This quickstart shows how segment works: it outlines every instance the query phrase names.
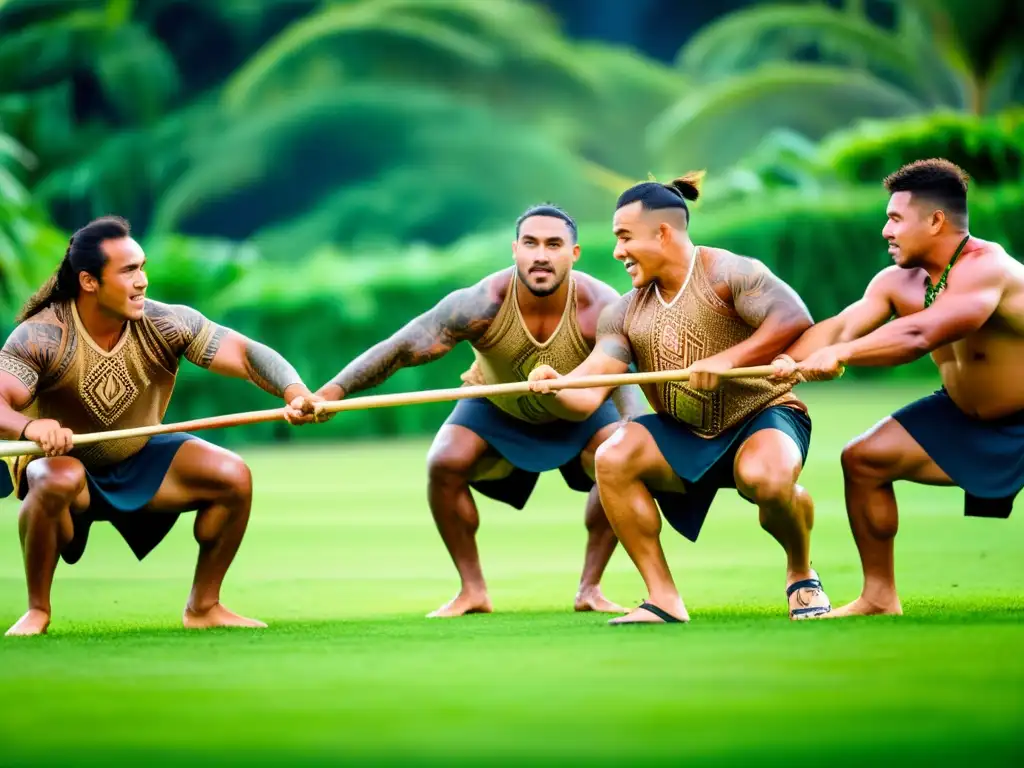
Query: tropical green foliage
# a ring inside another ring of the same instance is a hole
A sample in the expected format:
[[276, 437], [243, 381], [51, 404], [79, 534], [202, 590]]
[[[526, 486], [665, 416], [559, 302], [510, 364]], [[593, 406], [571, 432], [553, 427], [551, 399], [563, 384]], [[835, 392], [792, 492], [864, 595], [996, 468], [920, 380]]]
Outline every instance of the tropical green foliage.
[[[627, 47], [573, 40], [541, 3], [524, 0], [221, 0], [0, 0], [0, 150], [0, 325], [8, 330], [18, 307], [62, 257], [70, 231], [95, 216], [113, 212], [129, 217], [148, 254], [152, 296], [189, 305], [285, 352], [313, 386], [449, 292], [508, 264], [513, 219], [529, 204], [551, 200], [579, 219], [584, 269], [624, 291], [629, 283], [611, 254], [610, 215], [616, 194], [636, 180], [703, 168], [710, 170], [694, 214], [694, 237], [764, 260], [802, 294], [816, 318], [827, 317], [858, 296], [872, 274], [887, 263], [880, 235], [885, 201], [880, 179], [905, 162], [927, 156], [947, 156], [972, 174], [972, 231], [1024, 253], [1020, 212], [1024, 199], [1024, 73], [1018, 5], [1010, 0], [845, 0], [841, 2], [752, 3], [690, 35], [672, 64], [661, 63]], [[253, 387], [185, 366], [169, 419], [266, 406], [271, 399]], [[435, 426], [448, 405], [351, 414], [330, 434], [405, 433]], [[471, 358], [462, 347], [440, 362], [396, 374], [382, 392], [454, 385]], [[225, 432], [227, 440], [274, 436], [277, 426]], [[321, 430], [285, 431], [281, 436], [316, 439]]]
[[63, 236], [50, 225], [44, 214], [34, 204], [20, 177], [35, 163], [34, 157], [10, 136], [0, 132], [0, 316], [6, 326], [25, 300], [52, 271], [63, 253]]
[[[325, 242], [348, 245], [368, 239], [446, 244], [468, 232], [505, 222], [530, 203], [552, 198], [582, 215], [596, 215], [609, 204], [612, 169], [634, 176], [648, 171], [641, 134], [647, 121], [676, 97], [685, 80], [669, 68], [599, 44], [576, 47], [538, 6], [518, 0], [497, 0], [484, 4], [470, 0], [364, 0], [315, 6], [309, 3], [224, 4], [215, 12], [201, 2], [85, 2], [51, 3], [48, 15], [18, 1], [0, 8], [0, 25], [12, 30], [0, 40], [0, 70], [0, 116], [40, 159], [33, 176], [34, 193], [65, 228], [111, 210], [129, 217], [138, 231], [254, 239], [269, 255], [293, 258]], [[169, 17], [173, 11], [196, 24], [192, 42], [226, 49], [220, 57], [201, 52], [211, 72], [195, 72], [195, 55]], [[34, 50], [42, 50], [33, 67], [13, 66]], [[223, 29], [222, 40], [209, 40], [210, 29]]]
[[[648, 134], [656, 158], [665, 165], [689, 165], [701, 158], [709, 168], [723, 169], [754, 148], [760, 136], [784, 126], [817, 140], [859, 118], [894, 118], [944, 109], [990, 115], [1024, 100], [1024, 18], [1017, 0], [894, 0], [882, 4], [893, 20], [885, 25], [870, 18], [864, 2], [847, 2], [842, 9], [819, 3], [778, 3], [755, 5], [728, 15], [700, 30], [679, 52], [677, 65], [693, 82], [701, 84], [652, 123]], [[730, 141], [713, 143], [713, 137], [729, 135]]]
[[962, 113], [946, 112], [899, 121], [867, 121], [828, 137], [820, 149], [819, 163], [844, 181], [857, 182], [875, 182], [903, 164], [925, 157], [943, 157], [968, 169], [973, 180], [983, 186], [1024, 179], [1024, 109], [1017, 109], [992, 116], [982, 118]]

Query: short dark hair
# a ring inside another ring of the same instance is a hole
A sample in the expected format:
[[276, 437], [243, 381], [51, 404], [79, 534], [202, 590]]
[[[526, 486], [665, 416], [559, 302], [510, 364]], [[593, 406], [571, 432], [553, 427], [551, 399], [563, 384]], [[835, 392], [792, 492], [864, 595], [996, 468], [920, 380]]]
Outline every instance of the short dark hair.
[[77, 298], [80, 292], [79, 274], [86, 271], [98, 280], [108, 259], [100, 245], [106, 240], [129, 237], [131, 232], [129, 221], [117, 216], [106, 216], [93, 220], [78, 230], [71, 237], [63, 259], [56, 273], [26, 302], [15, 321], [22, 322], [52, 304]]
[[919, 197], [936, 205], [954, 218], [957, 224], [962, 225], [966, 224], [968, 211], [967, 200], [969, 175], [955, 163], [939, 158], [931, 158], [906, 164], [884, 179], [884, 186], [890, 194], [898, 192], [910, 192], [913, 197]]
[[515, 230], [516, 239], [519, 239], [521, 226], [526, 219], [537, 216], [551, 217], [560, 219], [566, 224], [570, 231], [572, 236], [572, 242], [575, 244], [578, 238], [577, 225], [573, 218], [566, 212], [560, 208], [551, 204], [546, 203], [532, 206], [522, 213], [516, 221]]
[[667, 184], [651, 181], [639, 183], [628, 189], [619, 196], [616, 205], [616, 210], [639, 201], [645, 210], [653, 210], [677, 208], [683, 211], [686, 224], [690, 222], [690, 212], [686, 200], [694, 201], [699, 198], [701, 181], [704, 175], [703, 171], [689, 172]]

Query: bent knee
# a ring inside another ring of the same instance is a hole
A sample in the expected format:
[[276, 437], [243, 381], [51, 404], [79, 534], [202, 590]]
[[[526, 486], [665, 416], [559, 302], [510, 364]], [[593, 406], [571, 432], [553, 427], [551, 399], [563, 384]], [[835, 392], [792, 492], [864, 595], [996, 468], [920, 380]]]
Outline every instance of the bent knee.
[[251, 498], [253, 486], [251, 470], [242, 458], [232, 453], [225, 452], [225, 455], [218, 457], [214, 472], [218, 483], [226, 494], [234, 498]]
[[618, 429], [595, 450], [594, 463], [597, 476], [607, 478], [628, 475], [638, 475], [642, 470], [641, 465], [646, 444], [646, 429], [628, 423]]
[[583, 468], [586, 473], [591, 479], [595, 479], [596, 475], [596, 459], [597, 451], [620, 429], [627, 424], [621, 421], [618, 425], [610, 425], [599, 430], [589, 441], [580, 454], [580, 461]]
[[795, 491], [795, 483], [791, 471], [783, 467], [774, 467], [769, 464], [738, 466], [735, 477], [737, 488], [741, 494], [760, 506], [786, 506], [791, 502]]
[[464, 451], [450, 445], [438, 450], [431, 450], [427, 457], [428, 474], [431, 481], [460, 480], [467, 480], [474, 472], [474, 468], [479, 458], [475, 452]]
[[884, 450], [871, 436], [862, 436], [855, 439], [846, 445], [841, 454], [841, 464], [844, 475], [847, 479], [853, 479], [866, 477], [879, 478], [888, 476], [894, 467], [895, 462], [889, 452]]
[[62, 507], [72, 503], [84, 489], [86, 482], [84, 467], [77, 460], [69, 459], [55, 460], [51, 459], [31, 462], [27, 469], [29, 493], [52, 506]]

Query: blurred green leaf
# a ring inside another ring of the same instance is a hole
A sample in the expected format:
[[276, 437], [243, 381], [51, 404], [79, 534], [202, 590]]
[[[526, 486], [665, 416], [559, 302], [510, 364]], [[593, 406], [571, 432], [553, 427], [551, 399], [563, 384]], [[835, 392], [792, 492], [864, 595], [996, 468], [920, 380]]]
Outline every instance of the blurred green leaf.
[[816, 140], [859, 117], [897, 117], [921, 112], [922, 104], [904, 91], [867, 73], [809, 64], [772, 64], [696, 90], [685, 97], [651, 123], [646, 136], [660, 168], [671, 174], [693, 167], [721, 169], [732, 165], [753, 149], [769, 131], [784, 127]]
[[310, 68], [328, 58], [338, 64], [332, 75], [336, 84], [357, 79], [425, 85], [516, 107], [591, 99], [600, 84], [573, 54], [572, 45], [560, 36], [550, 17], [535, 5], [517, 0], [490, 0], [484, 4], [475, 0], [358, 0], [341, 4], [330, 4], [291, 25], [272, 40], [229, 80], [224, 89], [225, 104], [231, 110], [250, 109], [255, 104], [266, 105], [268, 96], [284, 98], [302, 84], [300, 73], [310, 78]]
[[487, 110], [436, 92], [365, 86], [337, 90], [330, 95], [293, 101], [288, 108], [235, 124], [201, 150], [190, 167], [159, 201], [153, 225], [159, 231], [213, 232], [219, 221], [230, 219], [236, 228], [232, 236], [249, 236], [261, 229], [279, 252], [293, 247], [287, 232], [307, 232], [303, 245], [367, 238], [422, 239], [436, 243], [449, 242], [469, 229], [498, 224], [518, 214], [526, 205], [552, 198], [570, 208], [599, 204], [602, 193], [582, 180], [582, 166], [572, 152], [529, 126], [499, 119]]

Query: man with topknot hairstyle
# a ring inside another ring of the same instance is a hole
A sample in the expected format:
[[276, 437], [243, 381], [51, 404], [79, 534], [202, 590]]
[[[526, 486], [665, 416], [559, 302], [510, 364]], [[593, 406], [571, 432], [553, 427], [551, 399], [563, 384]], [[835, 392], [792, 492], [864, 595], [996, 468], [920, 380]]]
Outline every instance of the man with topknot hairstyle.
[[[735, 368], [769, 363], [813, 323], [800, 297], [760, 262], [719, 248], [694, 244], [689, 237], [689, 202], [698, 199], [700, 174], [688, 174], [666, 185], [651, 181], [633, 186], [619, 197], [613, 223], [617, 243], [614, 253], [632, 279], [634, 289], [602, 313], [596, 350], [568, 376], [624, 373], [633, 362], [641, 372], [688, 368], [692, 375], [687, 383], [672, 382], [644, 387], [655, 414], [644, 415], [619, 428], [597, 451], [597, 485], [610, 523], [645, 581], [650, 597], [636, 609], [611, 623], [685, 622], [690, 619], [674, 583], [660, 543], [661, 514], [685, 537], [695, 542], [718, 489], [733, 488], [758, 507], [761, 526], [782, 545], [788, 556], [786, 590], [791, 618], [814, 617], [830, 611], [830, 603], [810, 563], [810, 534], [814, 515], [812, 499], [797, 482], [809, 448], [811, 426], [806, 407], [791, 393], [793, 383], [721, 378], [720, 374]], [[609, 396], [606, 389], [559, 390], [554, 397], [573, 418], [586, 418]], [[536, 392], [549, 392], [549, 382], [560, 377], [552, 368], [541, 367], [530, 376]]]

